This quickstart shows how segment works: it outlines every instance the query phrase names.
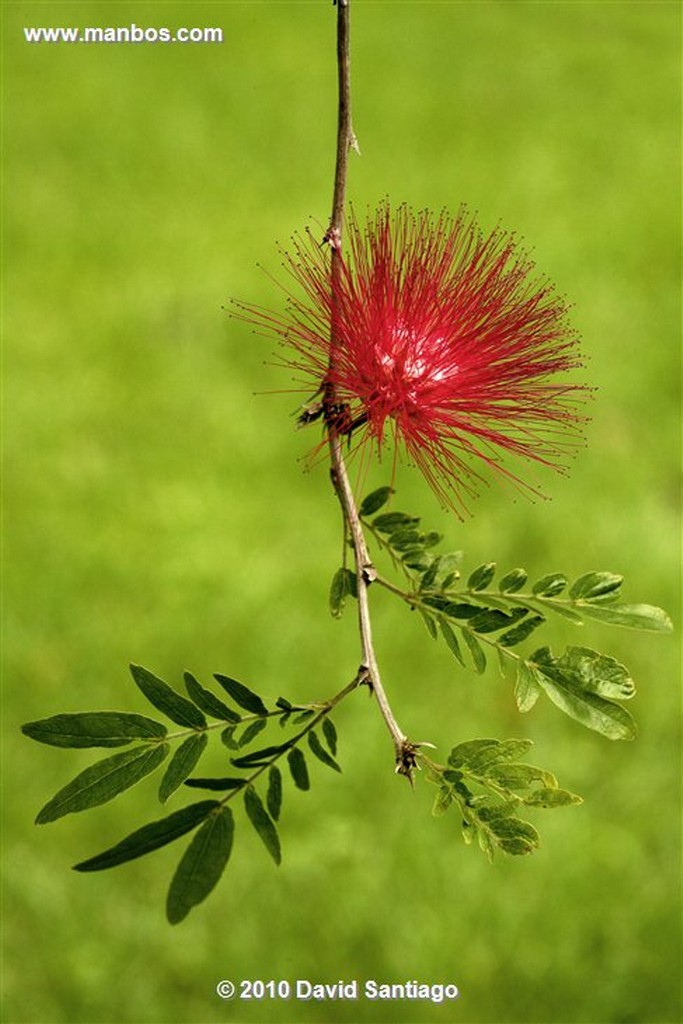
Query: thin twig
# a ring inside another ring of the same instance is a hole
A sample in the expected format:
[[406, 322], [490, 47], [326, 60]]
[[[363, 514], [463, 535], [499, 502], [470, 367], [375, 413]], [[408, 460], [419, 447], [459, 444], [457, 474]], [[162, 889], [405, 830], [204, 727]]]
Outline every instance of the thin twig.
[[355, 558], [362, 659], [358, 677], [371, 687], [394, 744], [397, 771], [411, 779], [418, 745], [410, 743], [400, 728], [392, 711], [382, 684], [373, 644], [368, 595], [368, 588], [376, 576], [368, 551], [358, 511], [349, 480], [342, 451], [343, 438], [340, 434], [340, 413], [331, 379], [340, 342], [338, 335], [336, 313], [342, 269], [341, 252], [349, 150], [357, 146], [351, 123], [349, 0], [337, 0], [337, 56], [339, 99], [336, 165], [331, 221], [325, 239], [331, 249], [331, 273], [332, 307], [329, 372], [324, 388], [324, 408], [332, 465], [332, 478], [352, 540]]

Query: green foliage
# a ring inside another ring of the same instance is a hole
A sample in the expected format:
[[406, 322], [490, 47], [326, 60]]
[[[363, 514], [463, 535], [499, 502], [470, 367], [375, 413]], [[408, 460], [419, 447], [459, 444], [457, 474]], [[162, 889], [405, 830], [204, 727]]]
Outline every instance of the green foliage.
[[[458, 567], [462, 564], [462, 551], [438, 556], [432, 552], [435, 534], [420, 530], [420, 518], [398, 511], [385, 513], [365, 522], [379, 546], [403, 573], [409, 584], [404, 591], [379, 575], [377, 582], [420, 611], [432, 639], [441, 634], [454, 658], [463, 668], [467, 665], [458, 635], [462, 638], [472, 669], [482, 675], [487, 668], [487, 648], [496, 652], [504, 673], [506, 664], [515, 668], [515, 697], [519, 711], [529, 712], [542, 692], [572, 719], [610, 739], [633, 739], [637, 731], [631, 715], [617, 702], [632, 698], [636, 688], [625, 667], [612, 658], [585, 647], [570, 647], [557, 658], [545, 647], [525, 658], [515, 649], [544, 626], [548, 614], [555, 614], [580, 626], [590, 619], [609, 625], [667, 633], [672, 631], [672, 622], [664, 610], [647, 604], [626, 604], [619, 601], [623, 577], [615, 573], [591, 571], [572, 582], [561, 572], [548, 573], [527, 587], [528, 573], [520, 567], [507, 571], [492, 590], [497, 568], [495, 561], [476, 566], [462, 586]], [[404, 557], [409, 537], [411, 559]]]
[[497, 848], [510, 855], [522, 855], [533, 852], [539, 845], [539, 837], [535, 828], [516, 813], [521, 808], [551, 808], [581, 803], [581, 797], [559, 788], [555, 775], [545, 770], [518, 760], [532, 747], [529, 740], [510, 740], [482, 739], [462, 743], [453, 748], [446, 766], [437, 765], [422, 755], [428, 771], [427, 778], [438, 787], [433, 809], [434, 815], [442, 815], [454, 806], [460, 815], [463, 837], [468, 844], [475, 838], [491, 861]]
[[[282, 808], [283, 776], [276, 762], [286, 755], [294, 785], [300, 790], [310, 789], [310, 777], [301, 744], [306, 740], [313, 755], [329, 767], [342, 771], [332, 755], [337, 753], [337, 731], [328, 715], [334, 706], [356, 686], [356, 681], [326, 703], [305, 708], [280, 697], [271, 712], [260, 697], [240, 681], [218, 674], [215, 679], [247, 715], [241, 716], [186, 672], [184, 677], [189, 701], [160, 679], [141, 666], [131, 666], [133, 680], [152, 705], [185, 729], [170, 735], [163, 723], [137, 715], [109, 712], [56, 716], [24, 725], [24, 734], [54, 746], [110, 746], [145, 739], [130, 749], [94, 763], [55, 795], [37, 816], [37, 823], [46, 823], [72, 812], [84, 810], [112, 799], [158, 768], [168, 755], [173, 741], [178, 743], [159, 784], [159, 801], [166, 802], [182, 785], [224, 794], [221, 798], [192, 804], [138, 829], [113, 846], [75, 866], [78, 871], [102, 871], [150, 853], [197, 829], [178, 866], [168, 892], [167, 913], [170, 923], [178, 923], [211, 892], [223, 873], [233, 845], [234, 821], [229, 803], [243, 791], [245, 813], [277, 865], [281, 860], [281, 849], [276, 824]], [[238, 774], [219, 777], [191, 776], [206, 749], [212, 731], [235, 755], [229, 759]], [[282, 741], [246, 751], [271, 721], [285, 728], [301, 727]], [[267, 785], [265, 806], [255, 786], [267, 771]], [[208, 725], [202, 711], [219, 719], [216, 724]], [[314, 730], [320, 725], [327, 749]], [[243, 730], [236, 740], [235, 730]]]
[[[184, 680], [187, 698], [143, 667], [131, 665], [132, 679], [151, 705], [182, 729], [170, 734], [165, 724], [144, 716], [119, 712], [93, 712], [56, 716], [24, 725], [23, 733], [39, 742], [58, 747], [115, 747], [133, 743], [132, 748], [94, 763], [59, 791], [37, 815], [38, 824], [109, 801], [157, 769], [178, 743], [159, 784], [158, 797], [163, 804], [183, 787], [221, 794], [219, 798], [195, 803], [140, 828], [109, 849], [76, 865], [76, 871], [104, 870], [145, 855], [195, 831], [173, 877], [166, 901], [169, 922], [181, 922], [216, 886], [230, 857], [235, 824], [230, 804], [241, 792], [246, 817], [277, 865], [282, 858], [278, 827], [283, 801], [283, 774], [278, 763], [286, 759], [293, 786], [305, 792], [311, 785], [304, 745], [313, 757], [339, 774], [337, 733], [329, 712], [366, 679], [363, 670], [339, 693], [321, 704], [297, 705], [279, 696], [272, 711], [257, 693], [232, 677], [216, 674], [214, 678], [238, 711], [186, 671]], [[546, 645], [523, 657], [516, 649], [546, 623], [546, 614], [555, 612], [578, 623], [592, 617], [609, 624], [666, 632], [672, 628], [666, 612], [652, 606], [619, 604], [622, 576], [604, 572], [588, 572], [572, 583], [560, 572], [547, 574], [529, 586], [527, 571], [516, 567], [502, 576], [495, 590], [496, 562], [481, 563], [461, 582], [462, 553], [434, 554], [441, 534], [421, 530], [419, 518], [402, 512], [382, 511], [394, 491], [386, 486], [371, 493], [360, 505], [364, 524], [407, 581], [406, 590], [373, 573], [373, 579], [421, 613], [432, 639], [441, 636], [458, 664], [484, 674], [490, 651], [497, 655], [504, 673], [507, 664], [516, 667], [515, 696], [519, 712], [529, 712], [542, 692], [572, 719], [610, 739], [633, 739], [636, 725], [621, 703], [632, 698], [636, 688], [626, 668], [615, 659], [586, 647], [570, 646], [558, 657]], [[414, 763], [425, 767], [428, 780], [436, 785], [435, 815], [456, 807], [466, 843], [475, 839], [490, 859], [497, 849], [514, 856], [534, 852], [540, 841], [535, 827], [518, 814], [522, 809], [562, 807], [581, 802], [579, 797], [559, 787], [553, 773], [520, 760], [532, 744], [527, 740], [476, 739], [455, 745], [445, 766], [433, 762], [418, 744], [407, 743], [408, 759], [396, 762], [410, 777]], [[204, 753], [211, 733], [218, 735], [234, 774], [212, 777], [193, 774]], [[347, 597], [359, 597], [357, 576], [344, 566], [335, 573], [328, 598], [333, 616], [340, 617]], [[270, 727], [270, 742], [255, 742]]]

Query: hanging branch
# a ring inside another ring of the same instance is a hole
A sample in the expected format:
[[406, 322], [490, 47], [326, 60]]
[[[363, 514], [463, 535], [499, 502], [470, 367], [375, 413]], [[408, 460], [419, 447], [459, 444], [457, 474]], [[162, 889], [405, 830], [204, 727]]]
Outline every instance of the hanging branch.
[[[345, 526], [349, 530], [355, 556], [359, 622], [362, 656], [359, 678], [372, 689], [394, 744], [397, 772], [406, 776], [411, 782], [417, 746], [409, 742], [398, 724], [390, 706], [382, 683], [373, 644], [369, 605], [368, 589], [377, 574], [369, 556], [357, 507], [342, 454], [343, 411], [338, 404], [329, 371], [324, 390], [324, 412], [332, 464], [331, 477], [342, 508]], [[333, 368], [341, 339], [337, 336], [336, 323], [337, 298], [342, 271], [342, 240], [349, 151], [358, 148], [351, 119], [350, 52], [350, 0], [338, 0], [337, 11], [338, 124], [335, 174], [331, 220], [325, 238], [331, 249], [330, 280], [332, 295], [332, 312], [330, 328], [330, 372]]]
[[[353, 431], [366, 428], [361, 444], [390, 437], [400, 443], [444, 504], [462, 516], [482, 477], [474, 461], [522, 481], [502, 464], [506, 453], [560, 468], [582, 432], [575, 406], [587, 389], [582, 385], [553, 382], [555, 375], [581, 366], [577, 339], [566, 318], [567, 307], [547, 282], [531, 280], [532, 265], [510, 237], [498, 229], [486, 238], [464, 210], [454, 219], [382, 204], [365, 228], [349, 217], [350, 260], [341, 257], [349, 151], [358, 148], [351, 124], [349, 0], [337, 0], [338, 127], [332, 214], [324, 240], [330, 253], [310, 239], [287, 258], [294, 277], [303, 284], [310, 303], [295, 298], [283, 315], [238, 303], [242, 317], [280, 338], [294, 353], [286, 362], [313, 384], [317, 401], [299, 417], [302, 424], [323, 418], [330, 452], [332, 481], [342, 509], [345, 542], [354, 548], [355, 574], [344, 564], [333, 577], [329, 608], [338, 618], [349, 595], [357, 599], [362, 661], [353, 679], [329, 699], [306, 704], [266, 697], [230, 676], [215, 674], [212, 689], [185, 672], [185, 695], [140, 665], [130, 666], [134, 685], [155, 711], [155, 717], [111, 710], [54, 715], [22, 726], [26, 736], [59, 748], [128, 748], [92, 763], [62, 788], [37, 814], [37, 825], [105, 804], [163, 766], [157, 795], [163, 805], [184, 787], [211, 795], [137, 828], [114, 845], [74, 866], [79, 871], [100, 871], [142, 857], [193, 832], [168, 889], [167, 918], [179, 923], [215, 887], [231, 855], [238, 805], [274, 863], [280, 864], [279, 821], [286, 775], [297, 791], [311, 787], [307, 757], [338, 773], [337, 734], [331, 715], [345, 698], [365, 683], [373, 694], [394, 743], [396, 771], [411, 780], [417, 764], [435, 790], [434, 815], [452, 810], [467, 843], [475, 838], [486, 855], [533, 853], [540, 841], [535, 827], [521, 816], [529, 810], [570, 806], [581, 798], [560, 787], [553, 773], [522, 760], [532, 743], [521, 738], [458, 741], [442, 765], [428, 756], [401, 731], [383, 688], [372, 639], [368, 589], [374, 583], [420, 614], [433, 640], [440, 636], [459, 665], [482, 674], [491, 655], [515, 673], [514, 694], [519, 712], [527, 713], [542, 695], [578, 723], [612, 740], [633, 739], [637, 727], [624, 705], [636, 692], [627, 668], [614, 658], [584, 646], [570, 646], [559, 655], [546, 646], [521, 654], [518, 647], [544, 627], [548, 613], [567, 620], [667, 633], [673, 626], [662, 608], [620, 601], [621, 575], [590, 571], [574, 580], [554, 571], [529, 584], [526, 570], [514, 567], [497, 578], [496, 562], [484, 562], [461, 579], [462, 552], [434, 553], [442, 534], [421, 527], [421, 517], [394, 509], [382, 512], [394, 489], [382, 486], [356, 504], [343, 455], [343, 444]], [[219, 735], [227, 773], [217, 777], [194, 774], [212, 735]], [[368, 551], [366, 531], [376, 552], [403, 576], [401, 587], [377, 572]]]

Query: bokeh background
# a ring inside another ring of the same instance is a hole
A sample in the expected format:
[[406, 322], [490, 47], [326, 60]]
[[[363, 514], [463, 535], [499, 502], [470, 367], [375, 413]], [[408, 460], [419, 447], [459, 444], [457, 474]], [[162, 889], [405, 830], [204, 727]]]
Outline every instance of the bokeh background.
[[[98, 810], [35, 829], [36, 810], [94, 756], [39, 746], [19, 736], [19, 723], [54, 713], [111, 707], [145, 712], [125, 667], [132, 659], [176, 683], [186, 668], [206, 682], [214, 670], [232, 674], [271, 698], [312, 699], [334, 693], [355, 671], [358, 655], [353, 615], [333, 622], [325, 602], [340, 550], [339, 517], [324, 466], [304, 474], [301, 459], [312, 439], [292, 428], [296, 397], [274, 393], [290, 382], [268, 363], [272, 347], [222, 310], [232, 296], [278, 306], [276, 241], [328, 216], [335, 140], [334, 8], [328, 3], [4, 3], [5, 332], [5, 538], [4, 743], [5, 1019], [12, 1024], [211, 1022], [680, 1022], [680, 711], [677, 638], [557, 623], [547, 633], [552, 644], [586, 643], [624, 660], [637, 682], [638, 741], [616, 745], [582, 729], [544, 700], [524, 719], [515, 712], [511, 681], [463, 672], [387, 594], [374, 595], [375, 626], [385, 682], [405, 729], [446, 751], [456, 742], [479, 735], [532, 737], [535, 759], [586, 799], [582, 807], [537, 814], [543, 847], [532, 858], [495, 861], [462, 844], [455, 815], [434, 820], [426, 783], [412, 791], [392, 774], [390, 743], [378, 714], [360, 694], [337, 713], [342, 778], [318, 765], [308, 795], [286, 789], [282, 825], [284, 864], [277, 870], [241, 816], [230, 868], [212, 898], [175, 929], [164, 923], [163, 899], [181, 844], [107, 873], [81, 877], [68, 868], [156, 815], [153, 779]], [[441, 509], [415, 473], [400, 470], [398, 506], [417, 510], [475, 565], [490, 559], [535, 573], [608, 569], [626, 575], [626, 599], [659, 604], [678, 618], [678, 198], [680, 22], [677, 3], [383, 3], [355, 0], [353, 14], [354, 121], [363, 156], [352, 160], [348, 194], [361, 210], [384, 196], [438, 209], [467, 202], [485, 225], [515, 229], [573, 304], [597, 393], [587, 442], [569, 477], [539, 480], [551, 500], [534, 503], [493, 483], [464, 525]], [[222, 1003], [213, 990], [221, 978], [454, 982], [462, 993], [455, 1003]], [[222, 27], [223, 45], [28, 45], [21, 28], [32, 25], [127, 25]]]

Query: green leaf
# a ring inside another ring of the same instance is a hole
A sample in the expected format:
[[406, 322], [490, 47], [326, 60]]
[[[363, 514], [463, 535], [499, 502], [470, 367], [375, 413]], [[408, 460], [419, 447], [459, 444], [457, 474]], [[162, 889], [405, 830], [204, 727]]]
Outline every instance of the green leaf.
[[549, 772], [530, 764], [502, 762], [491, 765], [486, 772], [486, 778], [494, 781], [501, 786], [508, 790], [514, 790], [527, 789], [537, 783], [542, 783], [544, 789], [554, 789], [558, 786], [556, 778]]
[[328, 753], [322, 745], [317, 735], [313, 730], [308, 733], [308, 743], [312, 752], [320, 761], [341, 774], [341, 768], [338, 764]]
[[513, 593], [523, 588], [528, 578], [525, 570], [520, 568], [515, 568], [504, 575], [500, 581], [498, 588], [501, 593]]
[[562, 573], [553, 573], [544, 576], [533, 585], [532, 592], [535, 596], [554, 597], [563, 591], [568, 586], [568, 580]]
[[486, 657], [483, 649], [472, 632], [469, 629], [465, 628], [462, 630], [465, 641], [470, 652], [475, 670], [478, 674], [482, 674], [486, 667]]
[[246, 783], [245, 779], [236, 777], [208, 778], [193, 777], [185, 780], [184, 785], [191, 788], [207, 789], [213, 791], [222, 791], [235, 790], [243, 787]]
[[464, 667], [465, 663], [456, 635], [447, 622], [440, 618], [439, 625], [443, 637], [449, 649], [459, 663]]
[[620, 588], [623, 581], [623, 576], [608, 572], [588, 572], [580, 577], [572, 586], [569, 593], [572, 599], [586, 601], [613, 598]]
[[580, 804], [583, 802], [581, 797], [568, 791], [553, 787], [536, 790], [524, 797], [523, 802], [526, 806], [544, 808], [550, 808]]
[[269, 782], [266, 801], [269, 814], [275, 822], [279, 819], [282, 801], [282, 778], [280, 770], [276, 765], [271, 765], [269, 772]]
[[532, 744], [531, 740], [519, 739], [500, 740], [494, 739], [479, 739], [461, 743], [454, 747], [448, 759], [448, 764], [455, 768], [460, 768], [480, 774], [491, 766], [505, 761], [509, 761], [522, 756], [531, 748]]
[[139, 715], [120, 712], [105, 711], [70, 714], [62, 714], [28, 723], [21, 727], [22, 733], [39, 742], [57, 747], [74, 748], [99, 747], [114, 747], [126, 745], [135, 739], [164, 738], [167, 733], [166, 727], [161, 723]]
[[325, 717], [322, 723], [322, 730], [326, 741], [330, 751], [333, 756], [336, 755], [337, 745], [337, 734], [336, 729], [332, 721], [329, 717]]
[[230, 725], [221, 731], [221, 741], [228, 749], [235, 750], [239, 749], [238, 744], [234, 738], [235, 729], [235, 725]]
[[262, 730], [266, 727], [267, 723], [266, 719], [260, 718], [248, 724], [244, 730], [238, 741], [238, 747], [241, 748], [249, 745]]
[[245, 809], [250, 820], [276, 864], [279, 865], [281, 861], [281, 851], [278, 833], [273, 821], [266, 811], [260, 798], [251, 784], [245, 791]]
[[511, 614], [494, 608], [486, 608], [468, 620], [468, 628], [483, 634], [498, 631], [506, 627], [510, 627], [517, 622], [527, 614], [527, 608], [515, 608]]
[[158, 767], [169, 753], [170, 747], [166, 742], [155, 746], [139, 746], [97, 762], [82, 772], [62, 789], [42, 808], [36, 819], [36, 824], [48, 823], [70, 813], [78, 812], [107, 802], [139, 781]]
[[588, 604], [581, 601], [579, 605], [583, 614], [607, 624], [636, 629], [667, 633], [673, 631], [673, 625], [671, 619], [663, 609], [645, 604], [628, 605], [620, 604], [607, 606], [603, 605]]
[[517, 674], [514, 693], [518, 709], [521, 713], [525, 713], [531, 710], [535, 704], [541, 692], [541, 687], [537, 681], [534, 673], [525, 661], [519, 660], [517, 668]]
[[131, 664], [130, 670], [136, 684], [149, 701], [159, 710], [173, 721], [182, 726], [194, 729], [205, 729], [207, 725], [206, 719], [200, 710], [190, 701], [180, 695], [166, 683], [141, 666]]
[[406, 550], [421, 546], [422, 535], [419, 530], [408, 527], [403, 527], [391, 533], [388, 538], [388, 542], [393, 549], [397, 550]]
[[240, 716], [226, 705], [210, 691], [201, 685], [191, 673], [185, 671], [184, 676], [185, 686], [190, 697], [203, 712], [219, 720], [236, 723], [240, 721]]
[[[607, 688], [611, 693], [618, 686], [629, 687], [619, 670], [626, 670], [615, 661], [582, 648], [569, 648], [562, 658], [554, 658], [547, 647], [533, 653], [528, 663], [537, 681], [551, 700], [567, 714], [585, 726], [598, 732], [612, 740], [635, 738], [636, 730], [632, 717], [625, 709], [600, 695], [598, 690]], [[607, 670], [605, 679], [600, 679], [600, 673]], [[618, 669], [609, 668], [609, 662]]]
[[269, 746], [232, 759], [231, 760], [234, 766], [241, 768], [250, 768], [266, 764], [275, 757], [277, 757], [291, 746], [293, 740], [290, 740], [283, 744]]
[[514, 646], [526, 639], [532, 632], [546, 621], [543, 615], [537, 614], [527, 618], [516, 626], [502, 634], [498, 639], [498, 643], [503, 646], [508, 647]]
[[486, 589], [493, 579], [496, 571], [496, 563], [492, 562], [483, 564], [476, 568], [470, 575], [467, 582], [468, 589], [476, 591], [480, 591]]
[[333, 578], [330, 590], [329, 599], [329, 603], [331, 614], [336, 618], [341, 617], [347, 596], [357, 597], [357, 583], [355, 574], [347, 568], [343, 567], [338, 569]]
[[432, 639], [437, 639], [437, 628], [434, 619], [430, 614], [426, 613], [424, 609], [418, 608], [420, 614]]
[[[479, 614], [482, 610], [482, 606], [472, 604], [465, 602], [457, 602], [447, 601], [444, 603], [442, 598], [441, 611], [450, 618], [459, 619], [469, 619]], [[425, 598], [425, 603], [432, 603], [432, 599]]]
[[74, 866], [74, 870], [84, 872], [108, 869], [144, 855], [164, 846], [190, 831], [206, 818], [209, 813], [220, 805], [214, 800], [206, 800], [185, 807], [160, 820], [151, 823], [137, 830], [109, 849]]
[[189, 736], [176, 750], [172, 757], [162, 778], [159, 789], [159, 799], [163, 804], [177, 788], [186, 780], [197, 764], [208, 742], [207, 733], [202, 733]]
[[380, 515], [374, 519], [372, 524], [375, 529], [380, 532], [390, 534], [397, 530], [398, 528], [410, 526], [419, 523], [419, 518], [413, 517], [401, 512], [393, 512]]
[[229, 859], [232, 848], [234, 832], [234, 821], [230, 807], [224, 806], [212, 813], [195, 835], [178, 865], [170, 886], [167, 899], [167, 916], [170, 923], [175, 924], [184, 919], [193, 907], [203, 901], [213, 889], [219, 880]]
[[539, 846], [539, 836], [537, 830], [529, 823], [514, 817], [507, 817], [495, 818], [488, 824], [488, 828], [493, 837], [495, 843], [505, 852], [511, 855], [524, 855], [534, 852]]
[[301, 790], [305, 791], [310, 789], [310, 782], [305, 757], [302, 751], [298, 747], [291, 750], [288, 755], [287, 759], [291, 774], [296, 787]]
[[240, 682], [220, 674], [215, 674], [214, 678], [219, 682], [237, 704], [245, 710], [253, 714], [266, 716], [269, 712], [260, 698]]
[[372, 515], [383, 506], [384, 506], [394, 492], [392, 488], [388, 486], [383, 486], [373, 491], [364, 498], [360, 506], [359, 511], [360, 516], [365, 517]]

